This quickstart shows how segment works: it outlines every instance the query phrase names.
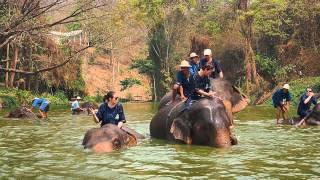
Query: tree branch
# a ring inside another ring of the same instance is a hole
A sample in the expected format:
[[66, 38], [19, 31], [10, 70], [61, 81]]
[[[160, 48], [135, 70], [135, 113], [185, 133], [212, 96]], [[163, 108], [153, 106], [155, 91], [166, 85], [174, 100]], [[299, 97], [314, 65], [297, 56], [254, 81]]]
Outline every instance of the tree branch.
[[8, 72], [12, 72], [28, 75], [33, 75], [44, 72], [52, 70], [63, 66], [69, 62], [74, 58], [74, 55], [79, 53], [90, 47], [91, 46], [87, 46], [87, 47], [81, 49], [75, 52], [73, 55], [68, 57], [65, 61], [61, 63], [47, 68], [43, 68], [36, 71], [30, 72], [32, 71], [25, 71], [16, 69], [8, 68], [9, 69], [5, 68], [0, 67], [0, 71]]

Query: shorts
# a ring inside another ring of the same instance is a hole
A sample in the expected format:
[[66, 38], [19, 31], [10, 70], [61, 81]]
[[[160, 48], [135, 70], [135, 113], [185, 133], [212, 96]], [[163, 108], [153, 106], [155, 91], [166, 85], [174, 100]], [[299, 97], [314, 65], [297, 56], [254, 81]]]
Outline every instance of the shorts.
[[40, 110], [44, 112], [48, 112], [50, 108], [50, 107], [49, 103], [44, 102], [44, 104], [43, 102], [39, 108]]

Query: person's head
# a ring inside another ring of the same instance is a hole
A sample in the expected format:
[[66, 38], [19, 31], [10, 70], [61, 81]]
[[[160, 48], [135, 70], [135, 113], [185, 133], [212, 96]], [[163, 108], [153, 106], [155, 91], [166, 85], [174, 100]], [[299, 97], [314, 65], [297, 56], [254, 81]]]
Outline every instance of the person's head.
[[203, 66], [202, 66], [201, 70], [202, 70], [204, 76], [210, 76], [211, 72], [212, 74], [213, 66], [211, 64], [207, 64]]
[[193, 51], [190, 55], [190, 58], [192, 62], [197, 64], [199, 61], [199, 56], [194, 52]]
[[208, 61], [212, 58], [212, 53], [211, 49], [205, 49], [204, 52], [205, 59]]
[[31, 104], [33, 104], [36, 99], [40, 99], [36, 97], [32, 100]]
[[284, 84], [283, 87], [283, 91], [285, 92], [289, 92], [290, 87], [289, 84]]
[[119, 98], [114, 91], [109, 91], [103, 98], [103, 102], [107, 103], [116, 104], [118, 102], [118, 98]]
[[182, 63], [178, 66], [180, 66], [180, 69], [183, 73], [184, 74], [186, 75], [189, 74], [189, 68], [191, 67], [188, 61], [184, 60], [180, 62]]
[[74, 100], [80, 101], [81, 99], [80, 95], [79, 97], [78, 95], [75, 99], [74, 97]]
[[307, 87], [309, 88], [306, 88], [306, 93], [308, 97], [313, 91], [311, 87]]

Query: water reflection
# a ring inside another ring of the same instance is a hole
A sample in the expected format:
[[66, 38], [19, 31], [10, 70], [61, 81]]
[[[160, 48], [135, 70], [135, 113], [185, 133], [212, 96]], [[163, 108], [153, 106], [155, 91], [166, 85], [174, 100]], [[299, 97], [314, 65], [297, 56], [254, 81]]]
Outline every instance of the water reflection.
[[[88, 129], [99, 126], [92, 121], [92, 117], [87, 115], [73, 116], [68, 111], [54, 110], [50, 112], [51, 118], [47, 121], [31, 120], [25, 121], [0, 118], [0, 178], [14, 177], [23, 179], [27, 177], [34, 179], [62, 178], [79, 179], [95, 178], [124, 179], [130, 178], [139, 179], [152, 179], [156, 178], [171, 179], [187, 178], [200, 179], [220, 179], [224, 178], [239, 179], [263, 179], [267, 178], [294, 179], [318, 179], [320, 175], [320, 159], [318, 155], [320, 142], [320, 128], [315, 127], [303, 128], [296, 128], [288, 126], [274, 126], [273, 109], [268, 107], [250, 107], [244, 111], [238, 114], [236, 122], [237, 126], [235, 132], [239, 140], [239, 145], [224, 149], [217, 149], [208, 147], [173, 144], [169, 144], [162, 140], [150, 139], [149, 137], [141, 141], [138, 146], [108, 154], [95, 154], [84, 150], [81, 144], [83, 136]], [[124, 104], [129, 126], [148, 137], [149, 134], [149, 122], [158, 107], [150, 104]]]

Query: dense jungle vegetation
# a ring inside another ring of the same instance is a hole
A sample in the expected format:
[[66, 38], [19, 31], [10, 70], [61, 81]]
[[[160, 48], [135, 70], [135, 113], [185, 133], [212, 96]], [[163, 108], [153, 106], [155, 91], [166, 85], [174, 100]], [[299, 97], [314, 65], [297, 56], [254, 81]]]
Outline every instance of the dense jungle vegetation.
[[[116, 56], [122, 53], [128, 38], [132, 44], [137, 43], [131, 38], [139, 37], [140, 52], [133, 55], [126, 54], [125, 60], [118, 60], [117, 63], [128, 65], [124, 71], [136, 70], [150, 79], [150, 93], [153, 99], [158, 99], [170, 89], [177, 70], [177, 65], [183, 59], [187, 59], [190, 52], [195, 52], [202, 56], [203, 50], [211, 47], [214, 57], [220, 60], [225, 77], [251, 97], [253, 103], [264, 103], [276, 87], [286, 82], [304, 82], [295, 93], [299, 93], [307, 86], [319, 86], [320, 65], [318, 62], [320, 58], [320, 2], [316, 0], [183, 0], [176, 1], [166, 0], [126, 0], [75, 0], [71, 1], [61, 0], [2, 0], [0, 7], [0, 51], [1, 67], [0, 79], [4, 88], [12, 88], [16, 87], [37, 93], [63, 94], [68, 98], [78, 94], [86, 95], [85, 87], [90, 86], [90, 82], [85, 82], [82, 77], [82, 63], [86, 61], [95, 62], [94, 57], [88, 57], [86, 48], [91, 47], [95, 48], [97, 54]], [[58, 31], [63, 32], [82, 30], [82, 39], [75, 40], [65, 37], [60, 39], [59, 44], [50, 36], [50, 31]], [[123, 90], [142, 83], [134, 77], [115, 83], [113, 75], [110, 80], [112, 85], [121, 84]], [[115, 63], [111, 57], [110, 62], [110, 70], [114, 69]]]

